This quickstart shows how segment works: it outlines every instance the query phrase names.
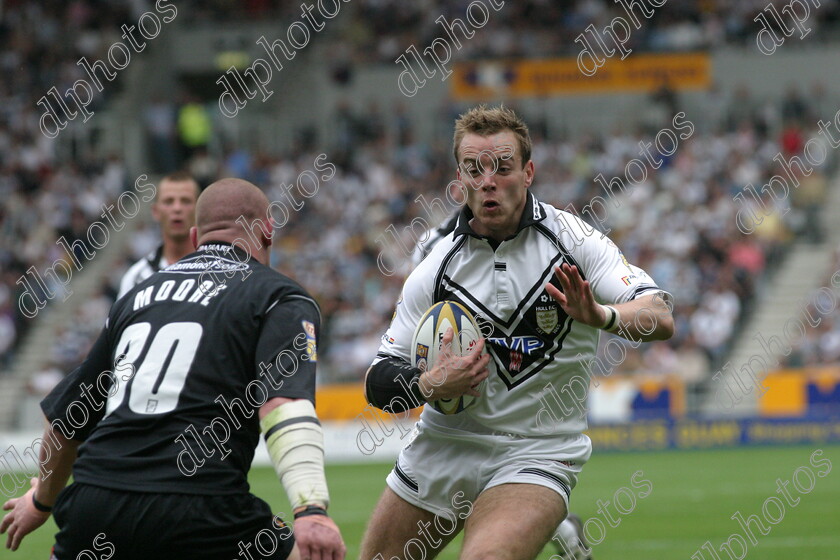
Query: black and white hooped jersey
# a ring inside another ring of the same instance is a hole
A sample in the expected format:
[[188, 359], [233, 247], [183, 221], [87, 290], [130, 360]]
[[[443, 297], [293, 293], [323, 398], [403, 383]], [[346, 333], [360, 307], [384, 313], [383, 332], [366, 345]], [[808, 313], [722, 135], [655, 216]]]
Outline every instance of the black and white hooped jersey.
[[[462, 211], [454, 231], [438, 242], [407, 279], [393, 319], [382, 341], [375, 363], [389, 356], [411, 362], [411, 341], [416, 327], [425, 311], [438, 301], [455, 300], [470, 310], [477, 319], [492, 357], [489, 378], [482, 384], [481, 397], [464, 412], [489, 430], [532, 436], [565, 433], [578, 433], [586, 428], [584, 408], [590, 375], [589, 362], [595, 358], [600, 330], [572, 320], [544, 288], [548, 281], [561, 289], [553, 269], [564, 262], [578, 267], [584, 280], [588, 280], [598, 303], [623, 303], [640, 296], [661, 292], [668, 298], [645, 271], [627, 262], [616, 244], [576, 216], [539, 201], [530, 193], [516, 234], [498, 244], [475, 233], [469, 225], [471, 214], [466, 206]], [[545, 401], [557, 407], [550, 412], [558, 419], [547, 426], [547, 416], [537, 417]], [[423, 415], [436, 423], [445, 423], [447, 417], [426, 406]], [[551, 388], [552, 398], [539, 401]]]

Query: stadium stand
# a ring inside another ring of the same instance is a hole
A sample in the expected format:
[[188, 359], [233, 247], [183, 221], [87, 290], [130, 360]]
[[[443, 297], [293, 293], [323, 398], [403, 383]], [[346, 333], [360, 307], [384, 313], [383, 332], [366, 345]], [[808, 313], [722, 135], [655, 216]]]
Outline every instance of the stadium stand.
[[[818, 243], [824, 241], [823, 208], [828, 187], [836, 171], [836, 158], [831, 154], [789, 201], [790, 211], [770, 215], [751, 236], [737, 230], [733, 198], [747, 183], [764, 184], [776, 173], [772, 157], [780, 151], [786, 158], [801, 152], [803, 140], [816, 135], [815, 117], [831, 115], [833, 92], [817, 82], [807, 90], [792, 88], [775, 96], [753, 94], [746, 86], [712, 89], [704, 100], [694, 134], [645, 181], [630, 184], [602, 225], [623, 248], [628, 258], [644, 267], [677, 297], [678, 335], [670, 342], [651, 344], [642, 354], [630, 348], [619, 372], [680, 372], [687, 382], [701, 385], [725, 361], [737, 330], [759, 304], [770, 278], [794, 242]], [[439, 199], [453, 169], [448, 141], [422, 134], [421, 119], [401, 101], [387, 106], [374, 101], [347, 98], [332, 108], [333, 135], [319, 139], [315, 133], [300, 133], [289, 149], [241, 147], [223, 136], [188, 154], [174, 148], [178, 114], [186, 99], [151, 97], [139, 114], [149, 139], [148, 168], [160, 171], [180, 163], [207, 182], [218, 176], [237, 175], [264, 186], [273, 201], [324, 153], [337, 171], [282, 227], [273, 254], [274, 267], [305, 282], [324, 310], [322, 381], [359, 381], [376, 348], [401, 285], [400, 273], [385, 275], [376, 267], [386, 231], [392, 224], [406, 246], [414, 242], [404, 228], [419, 216], [436, 225], [415, 198]], [[110, 4], [88, 1], [71, 5], [7, 3], [0, 33], [1, 62], [13, 79], [0, 87], [1, 192], [4, 202], [0, 214], [2, 281], [0, 288], [0, 367], [8, 369], [30, 322], [18, 311], [19, 280], [32, 265], [41, 272], [63, 254], [54, 241], [63, 236], [72, 244], [98, 216], [99, 207], [130, 187], [129, 174], [119, 156], [89, 153], [47, 139], [38, 132], [34, 101], [55, 83], [66, 89], [79, 76], [78, 57], [100, 57], [121, 22], [135, 18], [130, 2]], [[649, 107], [663, 106], [614, 128], [570, 136], [547, 124], [542, 115], [523, 110], [535, 133], [536, 193], [546, 201], [581, 210], [603, 191], [592, 177], [621, 177], [627, 160], [638, 157], [638, 142], [653, 135], [679, 95], [666, 89], [651, 93]], [[494, 21], [457, 55], [462, 58], [574, 54], [574, 37], [590, 23], [599, 25], [619, 13], [606, 0], [585, 0], [559, 11], [552, 2], [519, 2], [502, 23]], [[358, 0], [324, 50], [333, 52], [352, 46], [344, 56], [350, 65], [390, 63], [411, 43], [429, 44], [441, 27], [421, 13], [454, 16], [463, 3], [454, 1], [422, 3]], [[743, 44], [754, 36], [753, 15], [764, 6], [759, 2], [729, 3], [696, 1], [659, 9], [644, 33], [635, 34], [633, 48], [657, 52]], [[90, 344], [122, 269], [117, 266], [106, 278], [89, 279], [98, 295], [73, 312], [69, 323], [59, 326], [45, 371], [68, 371]], [[297, 16], [289, 3], [251, 1], [244, 10], [225, 2], [185, 2], [178, 5], [184, 21], [213, 26], [228, 21]], [[836, 323], [828, 321], [804, 341], [790, 363], [811, 363], [831, 357]], [[146, 226], [137, 226], [123, 260], [128, 264], [149, 250], [155, 237]], [[818, 40], [831, 40], [837, 28], [837, 3], [829, 3], [816, 14]], [[464, 103], [441, 99], [437, 113], [424, 117], [445, 131]], [[118, 84], [97, 102], [104, 108], [124, 94]], [[213, 98], [200, 103], [218, 121]]]

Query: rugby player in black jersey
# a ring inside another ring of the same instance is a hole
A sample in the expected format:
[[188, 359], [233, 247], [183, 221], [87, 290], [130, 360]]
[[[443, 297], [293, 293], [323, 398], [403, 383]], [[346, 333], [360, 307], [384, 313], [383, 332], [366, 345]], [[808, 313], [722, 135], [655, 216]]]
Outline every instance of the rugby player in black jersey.
[[[323, 468], [323, 435], [314, 409], [315, 375], [320, 314], [316, 302], [295, 282], [268, 267], [272, 233], [270, 224], [251, 235], [240, 224], [266, 220], [269, 201], [257, 187], [239, 179], [223, 179], [208, 187], [197, 200], [196, 225], [190, 232], [196, 251], [137, 285], [113, 306], [101, 334], [83, 363], [41, 402], [48, 423], [41, 447], [41, 475], [24, 496], [7, 501], [0, 532], [9, 532], [7, 546], [16, 550], [24, 536], [44, 523], [52, 511], [59, 529], [53, 557], [72, 560], [95, 544], [109, 544], [116, 559], [153, 558], [342, 560], [346, 550], [337, 526], [325, 513], [330, 500]], [[250, 494], [247, 476], [260, 433], [264, 433], [271, 459], [294, 509], [294, 532], [260, 499]], [[74, 483], [64, 488], [72, 471]]]

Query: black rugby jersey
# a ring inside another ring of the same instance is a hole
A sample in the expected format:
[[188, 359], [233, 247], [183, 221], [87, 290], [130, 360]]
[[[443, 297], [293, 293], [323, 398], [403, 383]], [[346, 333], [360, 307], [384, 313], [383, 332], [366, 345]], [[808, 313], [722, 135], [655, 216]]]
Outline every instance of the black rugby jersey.
[[72, 472], [76, 481], [110, 488], [154, 492], [225, 494], [248, 491], [246, 476], [260, 435], [258, 408], [272, 397], [302, 398], [314, 402], [317, 338], [320, 328], [320, 311], [311, 296], [294, 281], [251, 258], [243, 251], [224, 243], [209, 243], [134, 287], [112, 307], [104, 329], [83, 364], [71, 373], [40, 403], [47, 418], [75, 440], [84, 440]]

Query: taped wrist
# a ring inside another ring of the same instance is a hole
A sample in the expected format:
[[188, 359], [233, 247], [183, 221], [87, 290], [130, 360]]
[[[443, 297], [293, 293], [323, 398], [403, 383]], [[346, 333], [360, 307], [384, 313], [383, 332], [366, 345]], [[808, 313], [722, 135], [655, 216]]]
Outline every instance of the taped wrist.
[[298, 400], [283, 404], [273, 410], [261, 420], [260, 424], [274, 469], [284, 488], [293, 508], [314, 504], [329, 505], [329, 495], [324, 472], [324, 456], [323, 433], [313, 405], [307, 400]]
[[605, 324], [599, 328], [606, 331], [610, 331], [616, 327], [620, 321], [620, 317], [618, 311], [614, 307], [606, 305], [600, 305], [604, 309], [606, 316]]

